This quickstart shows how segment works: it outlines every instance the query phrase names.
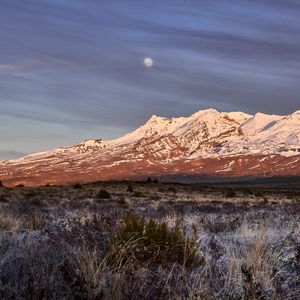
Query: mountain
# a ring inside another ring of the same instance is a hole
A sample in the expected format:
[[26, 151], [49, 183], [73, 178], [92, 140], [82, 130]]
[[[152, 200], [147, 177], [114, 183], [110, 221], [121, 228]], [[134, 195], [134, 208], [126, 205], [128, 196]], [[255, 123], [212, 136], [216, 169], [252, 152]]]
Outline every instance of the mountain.
[[300, 110], [286, 116], [270, 115], [258, 113], [253, 116], [242, 112], [220, 112], [214, 109], [206, 109], [195, 113], [188, 117], [168, 118], [153, 116], [143, 125], [134, 131], [114, 140], [87, 140], [73, 146], [58, 148], [50, 151], [33, 154], [14, 160], [0, 162], [0, 179], [8, 185], [24, 184], [29, 185], [58, 184], [98, 180], [138, 178], [148, 176], [178, 175], [243, 176], [300, 175]]

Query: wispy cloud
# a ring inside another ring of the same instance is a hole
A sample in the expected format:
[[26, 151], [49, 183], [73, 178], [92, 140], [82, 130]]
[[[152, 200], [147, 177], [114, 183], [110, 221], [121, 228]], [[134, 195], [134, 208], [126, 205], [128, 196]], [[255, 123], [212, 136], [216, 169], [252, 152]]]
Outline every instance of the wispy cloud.
[[[30, 0], [26, 1], [2, 0], [0, 14], [0, 105], [2, 116], [7, 115], [24, 123], [39, 121], [45, 132], [52, 130], [52, 125], [59, 124], [65, 126], [66, 144], [74, 141], [73, 129], [81, 127], [88, 137], [92, 131], [99, 137], [112, 135], [128, 130], [144, 122], [146, 118], [153, 114], [169, 116], [189, 114], [196, 110], [210, 106], [223, 110], [243, 110], [253, 113], [257, 111], [286, 114], [299, 108], [300, 52], [300, 1], [263, 0], [203, 1], [191, 0], [187, 1], [171, 0], [149, 2], [142, 0], [106, 1]], [[148, 69], [143, 68], [143, 59], [147, 56], [154, 58], [154, 68]], [[17, 136], [15, 126], [10, 122], [11, 134]], [[60, 142], [53, 137], [53, 145]], [[32, 144], [41, 143], [32, 138]], [[30, 133], [25, 133], [30, 141]]]

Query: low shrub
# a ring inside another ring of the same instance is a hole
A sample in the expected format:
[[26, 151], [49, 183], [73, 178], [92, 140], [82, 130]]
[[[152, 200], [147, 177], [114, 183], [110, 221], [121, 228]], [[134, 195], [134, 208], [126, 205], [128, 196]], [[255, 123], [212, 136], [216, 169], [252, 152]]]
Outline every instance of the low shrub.
[[252, 195], [253, 194], [253, 190], [249, 187], [246, 187], [242, 189], [242, 192], [246, 195]]
[[152, 219], [147, 220], [143, 217], [130, 213], [123, 215], [122, 224], [117, 233], [110, 235], [110, 245], [113, 262], [119, 265], [122, 265], [128, 262], [133, 262], [151, 264], [160, 264], [164, 265], [168, 263], [178, 263], [184, 265], [193, 265], [197, 260], [197, 253], [196, 234], [192, 237], [187, 237], [181, 230], [178, 222], [173, 229], [169, 229], [166, 222], [159, 223]]
[[144, 193], [140, 192], [141, 191], [137, 191], [133, 193], [133, 197], [135, 197], [140, 198], [145, 197]]
[[0, 195], [0, 203], [8, 203], [9, 202], [7, 198], [3, 195]]
[[27, 199], [31, 199], [38, 195], [38, 193], [33, 191], [27, 191], [29, 192], [25, 193], [24, 197]]
[[169, 192], [176, 193], [177, 191], [175, 187], [170, 187], [166, 190]]
[[230, 198], [236, 197], [236, 192], [232, 189], [226, 189], [225, 192], [225, 197]]
[[256, 192], [255, 190], [255, 194], [254, 192], [255, 197], [263, 197], [264, 195], [264, 193], [262, 191], [258, 190]]
[[125, 196], [120, 196], [122, 197], [118, 198], [116, 202], [121, 205], [123, 205], [127, 206], [129, 204]]
[[265, 205], [269, 204], [269, 201], [267, 197], [263, 196], [263, 202]]
[[132, 193], [134, 192], [132, 191], [134, 191], [132, 186], [130, 184], [127, 188], [127, 192]]
[[154, 194], [150, 195], [150, 200], [152, 200], [157, 201], [161, 199], [161, 197], [157, 194]]
[[81, 189], [82, 187], [83, 186], [79, 183], [77, 183], [73, 185], [73, 188], [76, 189]]
[[100, 190], [97, 196], [98, 199], [110, 199], [111, 197], [111, 196], [107, 190]]

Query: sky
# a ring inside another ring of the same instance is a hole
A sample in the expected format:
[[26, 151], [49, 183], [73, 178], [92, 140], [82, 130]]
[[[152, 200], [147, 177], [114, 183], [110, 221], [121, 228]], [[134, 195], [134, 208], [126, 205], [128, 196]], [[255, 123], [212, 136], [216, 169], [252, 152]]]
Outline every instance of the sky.
[[[29, 153], [77, 143], [86, 139], [111, 139], [133, 130], [153, 115], [172, 117], [189, 115], [199, 110], [212, 107], [222, 111], [242, 111], [253, 114], [258, 111], [273, 114], [288, 114], [300, 108], [300, 0], [233, 0], [229, 1], [183, 0], [36, 0], [0, 0], [0, 160], [13, 158]], [[155, 64], [149, 69], [142, 64], [146, 57], [152, 58]]]

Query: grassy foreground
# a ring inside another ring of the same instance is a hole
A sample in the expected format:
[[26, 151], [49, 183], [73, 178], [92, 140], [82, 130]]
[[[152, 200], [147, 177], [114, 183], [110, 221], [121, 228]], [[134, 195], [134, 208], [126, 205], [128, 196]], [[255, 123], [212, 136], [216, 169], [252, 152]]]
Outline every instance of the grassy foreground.
[[0, 299], [195, 299], [298, 299], [300, 292], [300, 194], [296, 191], [272, 189], [267, 187], [194, 185], [150, 182], [99, 182], [84, 185], [62, 186], [0, 188]]

